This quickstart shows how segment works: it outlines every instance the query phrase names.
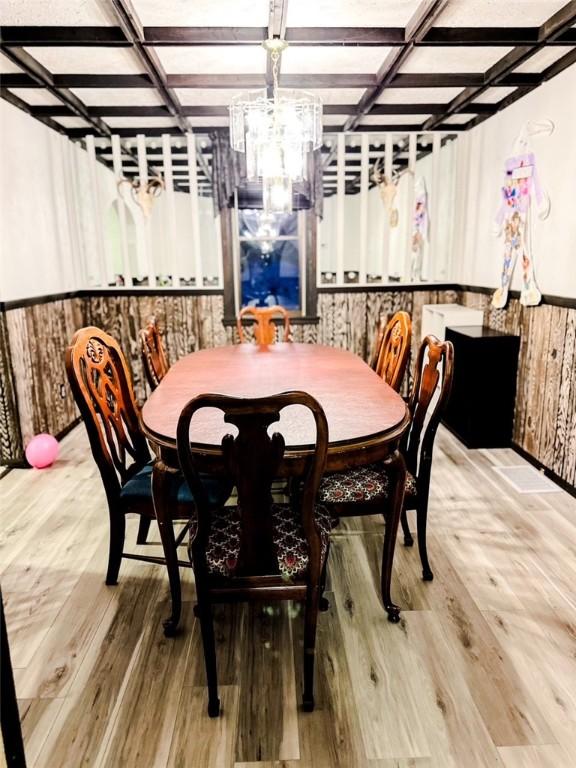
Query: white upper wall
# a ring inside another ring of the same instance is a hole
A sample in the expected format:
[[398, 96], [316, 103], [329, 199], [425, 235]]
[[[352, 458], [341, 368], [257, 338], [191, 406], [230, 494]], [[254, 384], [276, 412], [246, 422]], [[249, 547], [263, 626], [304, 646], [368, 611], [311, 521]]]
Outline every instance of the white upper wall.
[[[88, 157], [86, 152], [63, 136], [50, 129], [15, 107], [2, 100], [0, 109], [0, 300], [7, 301], [75, 290], [86, 287], [86, 278], [91, 262], [98, 259], [98, 244], [96, 240], [96, 220], [88, 187]], [[112, 174], [100, 164], [97, 170], [102, 185]]]
[[[575, 298], [576, 294], [576, 220], [574, 191], [576, 175], [576, 66], [572, 66], [556, 77], [458, 139], [458, 175], [456, 216], [459, 233], [454, 254], [454, 281], [466, 284], [495, 287], [499, 284], [503, 252], [503, 236], [495, 237], [495, 215], [500, 205], [505, 161], [512, 153], [514, 142], [526, 121], [552, 120], [556, 128], [550, 136], [536, 136], [531, 139], [541, 186], [548, 193], [551, 203], [550, 214], [545, 221], [533, 216], [532, 237], [532, 250], [537, 282], [542, 293]], [[513, 290], [521, 288], [521, 264], [516, 264], [512, 285]]]

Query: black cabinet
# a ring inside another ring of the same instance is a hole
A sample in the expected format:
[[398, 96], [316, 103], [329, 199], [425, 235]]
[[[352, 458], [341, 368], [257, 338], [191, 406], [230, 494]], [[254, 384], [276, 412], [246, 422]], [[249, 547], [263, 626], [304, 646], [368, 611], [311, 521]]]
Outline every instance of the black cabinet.
[[486, 327], [476, 326], [447, 326], [445, 338], [454, 344], [454, 373], [452, 393], [442, 422], [469, 448], [483, 448], [510, 447], [514, 414], [519, 346], [519, 337], [503, 333]]

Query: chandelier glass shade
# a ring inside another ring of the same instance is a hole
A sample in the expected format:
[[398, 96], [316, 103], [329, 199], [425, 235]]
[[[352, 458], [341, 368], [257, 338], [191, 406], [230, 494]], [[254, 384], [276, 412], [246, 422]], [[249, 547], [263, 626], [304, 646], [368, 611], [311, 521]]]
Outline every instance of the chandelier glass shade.
[[246, 175], [248, 181], [262, 181], [264, 211], [287, 212], [291, 211], [292, 183], [304, 181], [307, 177], [307, 156], [309, 152], [319, 148], [322, 142], [322, 103], [318, 97], [305, 91], [278, 88], [278, 65], [281, 52], [287, 43], [280, 40], [265, 41], [264, 46], [271, 56], [274, 84], [272, 97], [264, 90], [243, 93], [233, 98], [230, 107], [230, 138], [232, 149], [246, 154]]

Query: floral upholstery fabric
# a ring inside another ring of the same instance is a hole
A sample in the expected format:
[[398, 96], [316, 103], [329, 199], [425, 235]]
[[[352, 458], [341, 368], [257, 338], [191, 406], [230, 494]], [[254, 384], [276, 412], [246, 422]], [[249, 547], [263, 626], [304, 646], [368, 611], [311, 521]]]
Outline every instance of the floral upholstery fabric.
[[[296, 516], [288, 504], [272, 504], [271, 511], [273, 544], [280, 574], [286, 578], [292, 579], [305, 576], [308, 565], [308, 557], [307, 544], [300, 518]], [[237, 563], [240, 547], [240, 513], [237, 506], [228, 506], [212, 512], [212, 521], [211, 530], [206, 550], [206, 557], [209, 574], [228, 578], [232, 575]], [[330, 530], [333, 524], [329, 512], [318, 504], [315, 509], [315, 519], [320, 531], [321, 541], [321, 559], [326, 558]], [[193, 526], [190, 532], [192, 539], [197, 529]]]
[[[386, 499], [390, 492], [390, 479], [384, 467], [379, 464], [373, 464], [340, 473], [332, 474], [325, 477], [320, 486], [318, 497], [319, 503], [333, 504], [359, 502], [369, 502], [381, 498]], [[416, 495], [416, 478], [407, 471], [405, 487], [405, 496], [410, 497]]]

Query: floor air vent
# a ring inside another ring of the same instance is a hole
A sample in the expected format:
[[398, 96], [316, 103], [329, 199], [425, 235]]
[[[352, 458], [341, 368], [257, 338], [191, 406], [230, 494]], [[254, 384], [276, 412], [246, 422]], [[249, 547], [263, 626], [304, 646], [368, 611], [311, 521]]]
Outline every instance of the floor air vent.
[[544, 475], [544, 474], [533, 467], [524, 465], [518, 466], [498, 466], [492, 468], [497, 472], [519, 493], [525, 494], [534, 493], [558, 492], [562, 489]]

